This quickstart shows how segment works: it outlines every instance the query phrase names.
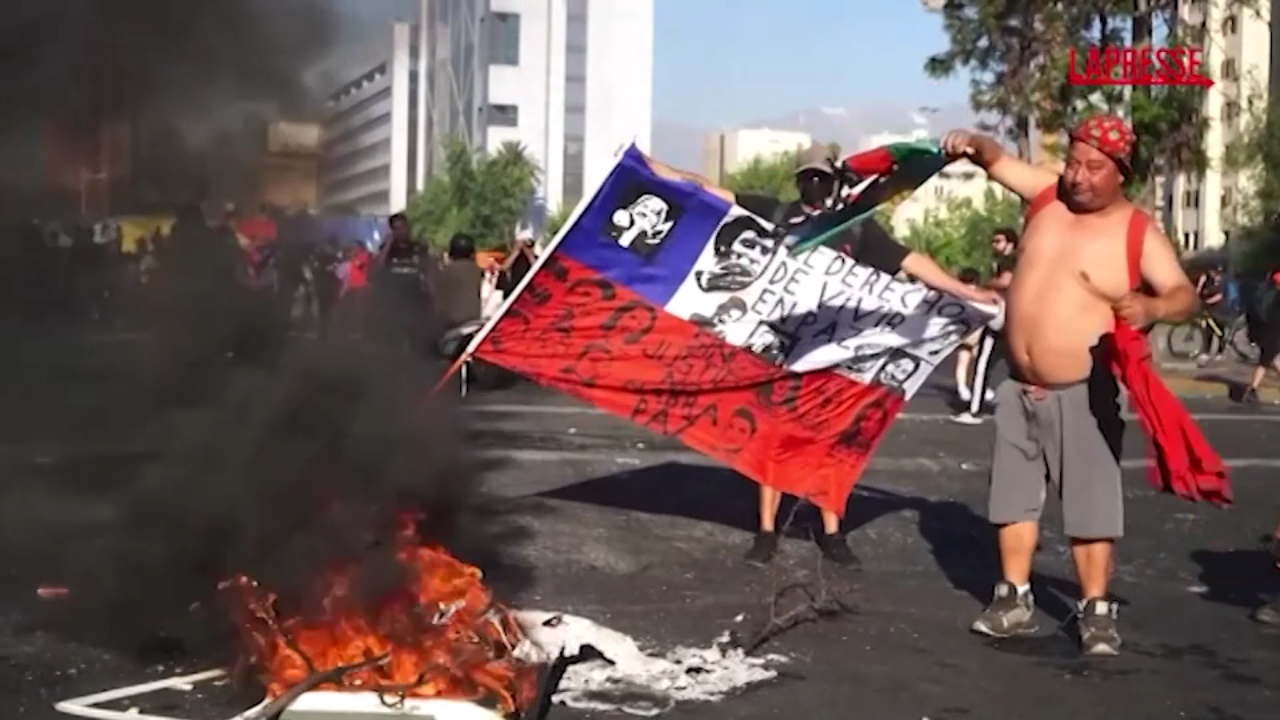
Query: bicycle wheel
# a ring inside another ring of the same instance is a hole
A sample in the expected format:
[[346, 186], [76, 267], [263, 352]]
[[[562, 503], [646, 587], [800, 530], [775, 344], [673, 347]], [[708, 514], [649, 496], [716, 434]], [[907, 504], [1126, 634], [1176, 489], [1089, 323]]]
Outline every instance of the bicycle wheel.
[[1182, 324], [1170, 327], [1166, 339], [1166, 344], [1169, 355], [1176, 359], [1184, 360], [1193, 358], [1200, 354], [1202, 349], [1205, 330], [1198, 324]]
[[1249, 336], [1247, 320], [1243, 316], [1233, 321], [1227, 330], [1228, 343], [1234, 355], [1242, 362], [1255, 365], [1260, 359], [1259, 349]]

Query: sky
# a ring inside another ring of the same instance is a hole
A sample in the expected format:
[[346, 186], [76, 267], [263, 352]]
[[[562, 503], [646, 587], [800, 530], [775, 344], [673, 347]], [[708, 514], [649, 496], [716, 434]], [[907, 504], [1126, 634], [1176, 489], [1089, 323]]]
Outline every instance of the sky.
[[[655, 0], [655, 45], [654, 116], [658, 120], [705, 128], [737, 126], [783, 113], [818, 107], [855, 107], [861, 104], [887, 104], [897, 106], [940, 106], [967, 102], [967, 80], [963, 77], [940, 81], [928, 78], [922, 70], [926, 57], [947, 47], [940, 16], [926, 12], [918, 0]], [[368, 54], [370, 42], [382, 43], [391, 18], [414, 19], [418, 3], [413, 0], [328, 0], [343, 13], [342, 66], [349, 66], [350, 59]], [[596, 2], [626, 2], [622, 0], [592, 0]]]
[[797, 109], [820, 107], [852, 107], [864, 102], [935, 106], [967, 102], [967, 80], [963, 76], [941, 81], [929, 78], [922, 69], [926, 58], [947, 47], [941, 16], [927, 13], [918, 0], [655, 0], [655, 49], [654, 114], [657, 119], [704, 127], [727, 127]]

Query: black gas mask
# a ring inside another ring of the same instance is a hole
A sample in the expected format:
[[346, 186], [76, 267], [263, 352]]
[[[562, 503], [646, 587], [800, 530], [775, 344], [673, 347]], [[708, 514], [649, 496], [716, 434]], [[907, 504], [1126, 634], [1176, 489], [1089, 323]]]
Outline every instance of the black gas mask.
[[796, 175], [796, 181], [801, 203], [809, 208], [826, 208], [834, 195], [836, 186], [836, 176], [832, 173], [815, 170], [805, 170]]

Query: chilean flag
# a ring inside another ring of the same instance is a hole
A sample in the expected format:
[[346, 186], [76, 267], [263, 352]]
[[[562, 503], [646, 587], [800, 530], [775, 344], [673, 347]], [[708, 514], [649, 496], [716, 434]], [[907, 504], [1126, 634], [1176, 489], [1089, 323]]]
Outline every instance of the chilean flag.
[[961, 339], [989, 319], [986, 311], [854, 263], [851, 258], [824, 246], [793, 257], [767, 222], [688, 183], [665, 180], [651, 172], [642, 154], [633, 147], [623, 153], [611, 173], [551, 246], [475, 348], [475, 355], [681, 442], [754, 480], [841, 514], [866, 462], [907, 399]]

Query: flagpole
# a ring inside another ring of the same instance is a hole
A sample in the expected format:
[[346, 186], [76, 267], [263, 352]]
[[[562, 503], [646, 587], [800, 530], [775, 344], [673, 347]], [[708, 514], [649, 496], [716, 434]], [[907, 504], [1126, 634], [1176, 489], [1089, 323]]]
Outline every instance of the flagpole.
[[435, 396], [449, 380], [467, 362], [536, 275], [584, 212], [587, 206], [595, 197], [616, 169], [627, 149], [635, 144], [632, 143], [621, 147], [615, 152], [614, 167], [596, 182], [590, 194], [584, 194], [550, 243], [545, 248], [509, 296], [505, 298], [497, 312], [492, 315], [472, 338], [465, 349], [451, 365], [430, 392], [428, 398]]

